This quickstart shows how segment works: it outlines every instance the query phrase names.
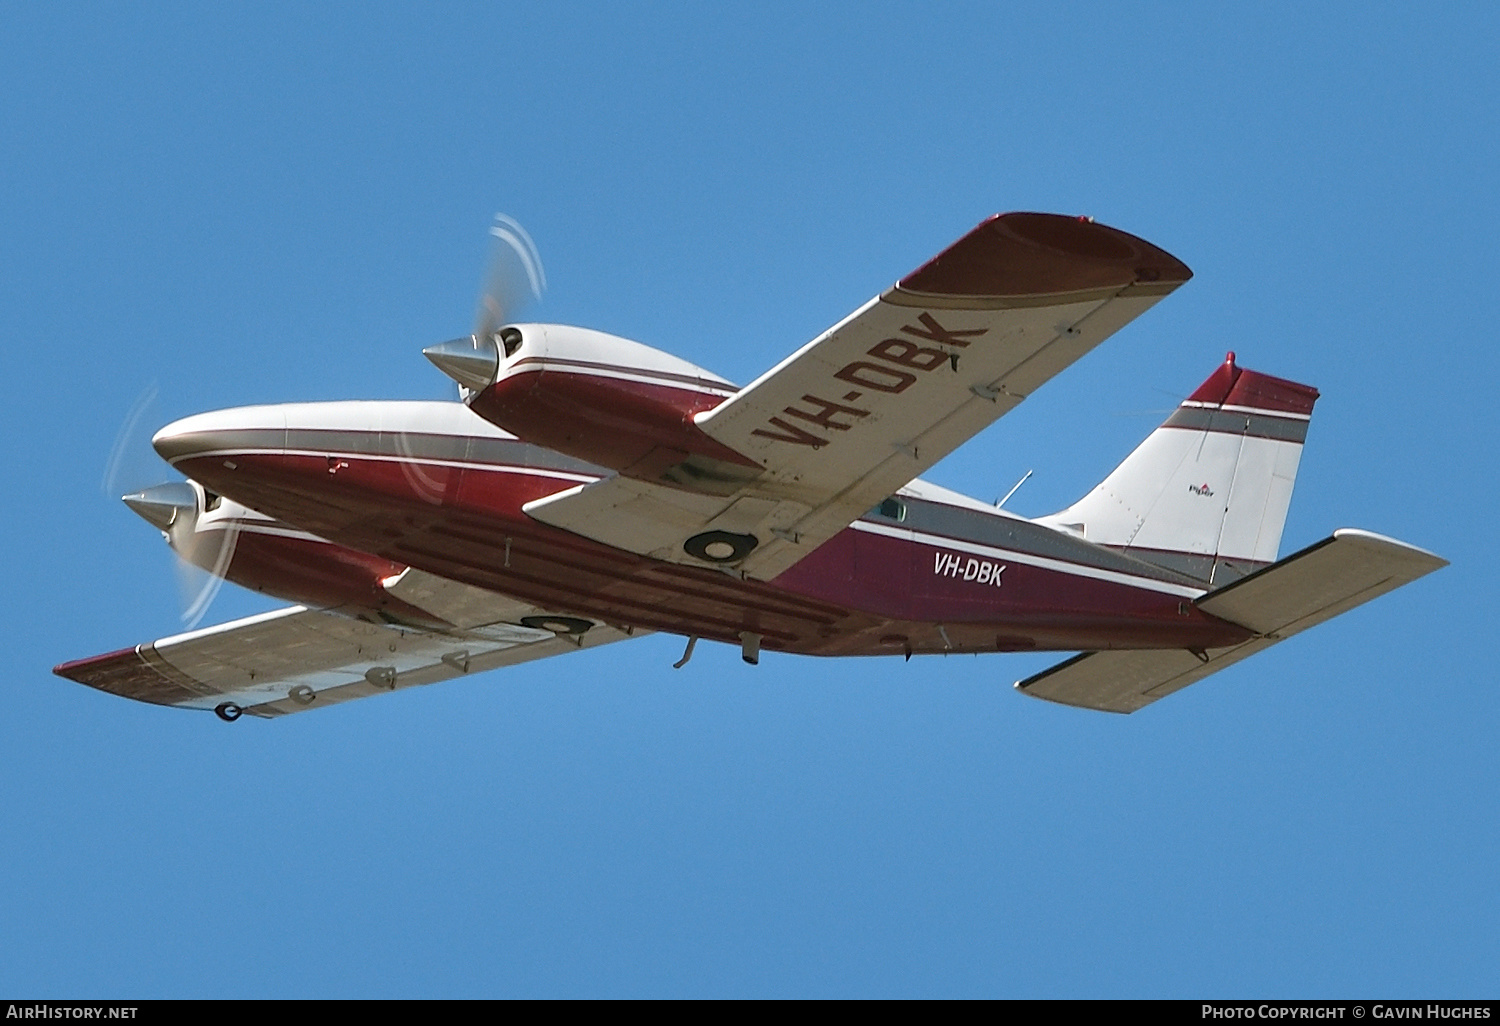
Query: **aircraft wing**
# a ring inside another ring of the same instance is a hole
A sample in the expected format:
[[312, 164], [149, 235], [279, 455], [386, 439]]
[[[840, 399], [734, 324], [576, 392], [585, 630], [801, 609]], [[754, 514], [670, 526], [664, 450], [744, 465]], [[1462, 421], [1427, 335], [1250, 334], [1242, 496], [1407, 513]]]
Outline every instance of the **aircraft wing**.
[[[1017, 213], [995, 216], [695, 422], [705, 435], [760, 465], [741, 483], [678, 481], [676, 487], [617, 476], [528, 504], [527, 513], [542, 521], [632, 551], [693, 566], [716, 561], [758, 579], [772, 579], [1023, 400], [1030, 393], [1190, 278], [1192, 272], [1176, 258], [1141, 239], [1085, 219], [1045, 214]], [[687, 551], [684, 542], [707, 531], [754, 538], [753, 548], [728, 560]]]
[[452, 624], [446, 630], [368, 622], [330, 611], [294, 606], [55, 667], [57, 675], [121, 696], [162, 705], [209, 710], [228, 703], [251, 715], [273, 717], [597, 646], [632, 636], [602, 623], [584, 627], [588, 622], [552, 615], [523, 603], [410, 569], [387, 590]]
[[1216, 616], [1255, 631], [1257, 636], [1239, 645], [1196, 654], [1182, 650], [1099, 651], [1082, 654], [1014, 685], [1021, 692], [1060, 703], [1105, 711], [1129, 713], [1185, 687], [1274, 644], [1447, 565], [1447, 561], [1424, 550], [1365, 531], [1342, 528], [1331, 537], [1198, 599], [1195, 604]]

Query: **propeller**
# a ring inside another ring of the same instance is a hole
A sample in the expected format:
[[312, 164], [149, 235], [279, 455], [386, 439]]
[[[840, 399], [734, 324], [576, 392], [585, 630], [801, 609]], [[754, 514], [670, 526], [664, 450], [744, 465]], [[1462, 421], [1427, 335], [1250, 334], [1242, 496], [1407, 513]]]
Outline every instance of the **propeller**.
[[502, 327], [517, 320], [521, 313], [540, 300], [546, 288], [545, 272], [534, 241], [518, 221], [504, 214], [497, 214], [489, 230], [491, 238], [489, 261], [481, 284], [473, 334], [426, 348], [423, 353], [446, 374], [459, 383], [459, 398], [465, 400], [491, 382], [503, 349], [499, 334]]
[[537, 249], [529, 233], [514, 219], [498, 212], [489, 231], [491, 242], [489, 263], [482, 283], [474, 334], [483, 337], [493, 336], [504, 324], [515, 321], [520, 312], [541, 299], [546, 287], [545, 272]]
[[[481, 283], [473, 334], [423, 349], [424, 354], [458, 385], [458, 400], [465, 401], [492, 382], [503, 346], [499, 337], [502, 327], [540, 299], [545, 287], [545, 273], [533, 239], [517, 221], [504, 214], [496, 214], [489, 232], [491, 238], [489, 258]], [[419, 459], [397, 461], [405, 478], [419, 498], [434, 504], [442, 502], [447, 488], [446, 476], [429, 474]], [[391, 432], [402, 455], [416, 456], [414, 441], [400, 430]]]
[[[239, 532], [236, 521], [244, 508], [206, 491], [200, 484], [176, 476], [166, 481], [150, 443], [153, 426], [164, 422], [159, 409], [159, 391], [153, 382], [137, 397], [121, 425], [101, 482], [101, 489], [110, 497], [120, 497], [130, 509], [160, 530], [174, 552], [182, 602], [182, 622], [189, 631], [201, 621], [222, 585], [234, 555]], [[459, 381], [459, 398], [464, 400], [491, 381], [503, 347], [499, 331], [541, 298], [546, 286], [545, 272], [533, 239], [514, 218], [497, 213], [489, 230], [491, 238], [489, 261], [482, 281], [473, 335], [424, 350], [445, 373]], [[442, 501], [442, 481], [416, 480], [418, 494], [432, 502]], [[402, 463], [403, 469], [415, 467], [415, 461]]]
[[181, 620], [186, 630], [198, 626], [222, 585], [237, 546], [238, 530], [230, 503], [205, 491], [201, 485], [164, 471], [150, 443], [155, 425], [162, 423], [158, 389], [153, 382], [135, 399], [118, 432], [101, 482], [101, 490], [111, 498], [120, 498], [130, 509], [160, 531], [177, 557], [174, 562], [181, 602]]

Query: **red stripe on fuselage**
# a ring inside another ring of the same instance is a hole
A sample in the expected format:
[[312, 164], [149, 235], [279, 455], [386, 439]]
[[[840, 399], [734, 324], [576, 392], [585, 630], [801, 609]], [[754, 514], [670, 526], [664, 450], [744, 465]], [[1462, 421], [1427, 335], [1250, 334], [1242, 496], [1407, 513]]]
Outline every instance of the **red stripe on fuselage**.
[[934, 573], [935, 545], [847, 529], [773, 582], [741, 581], [721, 572], [654, 561], [540, 524], [522, 513], [524, 503], [555, 493], [565, 484], [542, 468], [468, 464], [460, 466], [338, 453], [325, 455], [262, 453], [183, 457], [176, 466], [213, 490], [328, 540], [561, 612], [572, 612], [610, 623], [735, 642], [741, 630], [761, 633], [768, 648], [811, 654], [850, 654], [1037, 649], [1075, 650], [1120, 647], [1214, 647], [1242, 641], [1249, 633], [1208, 616], [1176, 594], [1023, 563], [1006, 566], [1000, 586], [958, 574]]

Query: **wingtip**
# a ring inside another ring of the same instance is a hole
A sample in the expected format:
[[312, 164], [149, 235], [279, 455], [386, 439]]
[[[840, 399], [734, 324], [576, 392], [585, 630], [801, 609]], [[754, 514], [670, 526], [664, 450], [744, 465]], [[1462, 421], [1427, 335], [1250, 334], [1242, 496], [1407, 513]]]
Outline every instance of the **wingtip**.
[[1363, 529], [1346, 527], [1337, 529], [1331, 534], [1333, 538], [1359, 541], [1379, 547], [1398, 550], [1416, 560], [1430, 564], [1418, 577], [1450, 565], [1451, 561], [1431, 551], [1403, 541]]
[[1053, 295], [1138, 285], [1170, 291], [1193, 277], [1190, 267], [1165, 250], [1138, 237], [1085, 217], [1029, 212], [994, 214], [896, 285], [898, 290], [926, 295], [984, 298]]

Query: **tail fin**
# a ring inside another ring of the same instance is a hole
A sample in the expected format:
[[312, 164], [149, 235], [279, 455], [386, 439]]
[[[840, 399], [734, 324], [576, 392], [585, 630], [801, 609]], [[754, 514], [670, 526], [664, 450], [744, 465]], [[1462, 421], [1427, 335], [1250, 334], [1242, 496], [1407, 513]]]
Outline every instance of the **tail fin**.
[[1121, 465], [1078, 503], [1037, 522], [1078, 534], [1097, 544], [1122, 549], [1141, 560], [1178, 570], [1217, 588], [1275, 561], [1312, 409], [1319, 393], [1315, 388], [1239, 368], [1231, 351], [1223, 364], [1154, 432]]

